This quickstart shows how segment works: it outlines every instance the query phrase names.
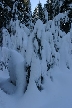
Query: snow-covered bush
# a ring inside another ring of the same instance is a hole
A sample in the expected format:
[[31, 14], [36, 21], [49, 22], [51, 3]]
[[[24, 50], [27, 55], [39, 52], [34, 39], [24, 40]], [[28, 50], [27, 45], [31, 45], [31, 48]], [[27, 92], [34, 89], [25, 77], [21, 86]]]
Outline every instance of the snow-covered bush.
[[[26, 49], [27, 45], [28, 37], [27, 35], [29, 35], [29, 33], [28, 29], [21, 24], [20, 24], [19, 20], [17, 20], [13, 22], [13, 20], [11, 20], [10, 24], [11, 28], [10, 26], [11, 31], [10, 35], [7, 29], [3, 29], [3, 47], [11, 48], [12, 49], [17, 51], [22, 54], [23, 57], [25, 57]], [[28, 30], [28, 33], [27, 32]], [[27, 33], [27, 34], [26, 34], [26, 33]]]
[[[26, 60], [27, 64], [27, 79], [29, 84], [29, 78], [32, 79], [29, 77], [33, 77], [36, 84], [39, 90], [43, 89], [42, 84], [44, 80], [44, 76], [48, 73], [47, 72], [49, 69], [50, 62], [52, 62], [53, 58], [51, 61], [51, 50], [53, 50], [53, 47], [52, 49], [47, 39], [45, 32], [44, 26], [42, 22], [40, 21], [42, 20], [38, 20], [35, 25], [34, 30], [29, 38], [29, 40], [27, 48]], [[37, 75], [35, 74], [38, 73]], [[38, 66], [39, 64], [39, 68]]]
[[61, 57], [60, 62], [61, 60], [60, 65], [62, 65], [68, 68], [69, 70], [71, 68], [72, 60], [71, 62], [72, 56], [72, 47], [71, 36], [71, 32], [70, 32], [66, 34], [63, 38], [60, 51], [60, 59]]
[[64, 12], [66, 13], [60, 13], [56, 16], [55, 17], [53, 20], [55, 22], [56, 28], [58, 28], [65, 32], [66, 33], [68, 33], [70, 28], [69, 25], [70, 27], [69, 22], [69, 18], [66, 11]]
[[9, 61], [8, 51], [9, 51], [7, 47], [2, 47], [2, 59], [1, 59], [3, 63], [3, 67], [4, 69], [8, 69], [8, 59]]
[[[20, 96], [24, 94], [24, 92], [26, 91], [26, 85], [28, 85], [26, 83], [25, 61], [23, 61], [24, 59], [21, 60], [20, 58], [19, 63], [17, 63], [17, 65], [16, 65], [16, 88], [17, 88], [17, 94], [20, 95]], [[21, 58], [21, 57], [20, 57]]]
[[0, 70], [2, 70], [2, 66], [1, 57], [2, 57], [1, 52], [1, 46], [0, 48]]
[[0, 70], [3, 70], [3, 66], [1, 60], [0, 63]]
[[22, 95], [24, 93], [26, 86], [26, 78], [25, 65], [25, 61], [23, 56], [22, 58], [22, 55], [17, 52], [17, 51], [5, 48], [1, 49], [3, 50], [3, 60], [5, 63], [7, 59], [8, 61], [7, 60], [8, 64], [8, 68], [10, 79], [10, 83], [12, 83], [15, 87], [16, 85], [16, 90], [17, 94]]
[[[50, 50], [51, 50], [50, 57], [49, 58], [50, 60], [48, 60], [49, 69], [48, 70], [55, 65], [58, 65], [59, 64], [59, 59], [61, 59], [59, 58], [59, 52], [56, 51], [56, 49], [55, 49], [55, 44], [56, 42], [55, 42], [54, 35], [52, 34], [53, 33], [48, 31], [46, 32], [46, 39], [50, 47]], [[46, 50], [47, 51], [47, 49], [49, 50], [49, 48], [48, 47], [46, 47], [47, 48]], [[49, 53], [50, 51], [48, 51]], [[56, 38], [56, 37], [55, 37]], [[47, 46], [47, 45], [46, 45]], [[48, 54], [49, 55], [49, 54]]]
[[7, 29], [3, 29], [2, 33], [3, 31], [3, 47], [5, 47], [9, 48], [11, 43], [10, 42], [10, 35]]
[[32, 80], [34, 82], [36, 86], [40, 91], [44, 89], [45, 80], [47, 77], [48, 75], [52, 80], [52, 76], [50, 76], [49, 72], [51, 68], [52, 68], [55, 66], [64, 66], [68, 68], [71, 68], [71, 65], [72, 63], [70, 59], [72, 59], [72, 27], [71, 30], [66, 36], [66, 33], [61, 31], [60, 28], [60, 22], [59, 24], [60, 18], [58, 14], [57, 18], [56, 16], [53, 21], [47, 21], [46, 25], [45, 23], [44, 25], [41, 20], [37, 20], [36, 24], [35, 25], [34, 30], [31, 31], [31, 34], [30, 32], [26, 27], [17, 20], [13, 22], [13, 20], [11, 20], [10, 24], [11, 28], [11, 32], [10, 35], [7, 29], [3, 29], [3, 41], [2, 56], [0, 60], [0, 69], [2, 69], [2, 67], [8, 68], [10, 79], [10, 83], [16, 87], [17, 93], [17, 94], [22, 95], [25, 90], [26, 89], [27, 89], [28, 84], [32, 84]]

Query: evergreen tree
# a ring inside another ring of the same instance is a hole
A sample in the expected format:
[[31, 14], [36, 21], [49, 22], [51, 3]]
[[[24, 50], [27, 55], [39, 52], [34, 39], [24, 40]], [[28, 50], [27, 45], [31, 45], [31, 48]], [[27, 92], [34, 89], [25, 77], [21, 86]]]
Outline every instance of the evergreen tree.
[[62, 27], [65, 32], [68, 33], [68, 31], [70, 31], [72, 19], [72, 6], [71, 8], [72, 1], [70, 0], [63, 0], [63, 3], [61, 7], [60, 6], [60, 10], [61, 14], [62, 12], [67, 14], [68, 18], [67, 22], [66, 23], [62, 23]]
[[54, 12], [54, 16], [58, 15], [60, 11], [60, 2], [61, 1], [57, 0], [54, 2], [54, 10], [55, 8]]
[[32, 22], [35, 24], [38, 19], [38, 15], [37, 8], [35, 8], [35, 9], [32, 16]]
[[44, 15], [42, 5], [39, 0], [38, 9], [38, 13], [39, 19], [43, 22]]
[[39, 18], [43, 23], [44, 19], [44, 14], [43, 10], [42, 5], [40, 2], [39, 0], [39, 2], [33, 13], [33, 17], [32, 15], [33, 19], [33, 23], [35, 24], [35, 23]]
[[14, 2], [12, 10], [12, 17], [15, 21], [17, 16], [18, 18], [21, 22], [23, 22], [24, 16], [24, 10], [25, 6], [23, 0], [18, 0]]
[[44, 80], [47, 72], [50, 68], [50, 64], [48, 63], [52, 62], [53, 63], [50, 56], [51, 54], [51, 49], [46, 39], [44, 26], [41, 20], [38, 19], [35, 25], [34, 30], [29, 38], [28, 46], [27, 47], [26, 61], [26, 65], [27, 79], [26, 77], [27, 81], [27, 84], [34, 82], [36, 85], [39, 91], [41, 91], [43, 88]]
[[43, 23], [46, 23], [48, 20], [48, 16], [47, 7], [46, 9], [45, 4], [43, 10], [44, 16]]
[[45, 6], [47, 10], [48, 14], [48, 20], [52, 20], [54, 16], [54, 0], [47, 0]]
[[9, 24], [12, 17], [14, 21], [15, 19], [16, 21], [16, 17], [18, 17], [18, 19], [22, 22], [20, 23], [24, 23], [28, 28], [30, 24], [32, 17], [31, 19], [32, 15], [31, 9], [31, 5], [30, 1], [26, 2], [28, 1], [20, 0], [13, 1], [11, 0], [3, 0], [5, 1], [0, 1], [0, 17], [2, 20], [0, 22], [0, 27], [4, 27], [2, 26], [9, 28], [7, 27]]
[[[4, 0], [5, 1], [1, 1], [0, 4], [0, 20], [1, 18], [0, 23], [0, 28], [4, 27], [2, 26], [6, 27], [6, 25], [8, 25], [10, 20], [11, 14], [11, 7], [8, 6], [8, 2]], [[11, 3], [12, 3], [12, 2], [11, 1]]]
[[[67, 11], [68, 13], [68, 14], [72, 12], [72, 6], [71, 8], [72, 2], [71, 0], [63, 0], [63, 3], [60, 9], [60, 12], [64, 12]], [[71, 15], [72, 15], [71, 13], [69, 17], [72, 18]]]
[[24, 14], [24, 22], [26, 26], [30, 29], [30, 25], [32, 20], [32, 13], [31, 8], [31, 4], [30, 0], [25, 3]]

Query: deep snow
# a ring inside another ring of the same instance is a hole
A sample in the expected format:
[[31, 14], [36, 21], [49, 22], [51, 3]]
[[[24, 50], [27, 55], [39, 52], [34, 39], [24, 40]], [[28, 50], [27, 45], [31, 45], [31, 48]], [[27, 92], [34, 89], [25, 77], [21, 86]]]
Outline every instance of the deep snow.
[[[56, 20], [54, 20], [50, 22], [48, 20], [47, 25], [43, 25], [43, 23], [39, 20], [37, 21], [33, 32], [31, 33], [29, 33], [29, 31], [25, 26], [21, 25], [19, 27], [19, 22], [18, 20], [15, 22], [13, 22], [13, 25], [11, 29], [14, 30], [16, 29], [16, 33], [14, 34], [15, 35], [11, 34], [11, 37], [7, 29], [4, 29], [3, 32], [3, 48], [2, 53], [0, 49], [0, 62], [4, 62], [5, 65], [8, 66], [10, 72], [8, 74], [8, 72], [5, 68], [5, 66], [3, 66], [3, 71], [0, 71], [0, 108], [72, 108], [72, 59], [71, 61], [72, 57], [72, 26], [70, 32], [67, 34], [63, 33], [59, 28], [60, 27], [55, 27], [54, 22]], [[25, 80], [26, 82], [25, 77], [24, 64], [30, 66], [31, 66], [31, 70], [30, 74], [29, 83], [26, 91], [24, 94]], [[39, 91], [35, 82], [37, 80], [38, 82], [38, 84], [42, 85], [44, 89], [41, 91]], [[43, 75], [44, 79], [44, 84], [40, 83], [42, 82], [37, 79], [42, 76], [40, 75]], [[49, 66], [47, 71], [47, 65], [50, 65], [50, 69]], [[60, 15], [58, 15], [59, 19], [58, 20], [60, 19]], [[9, 57], [9, 62], [8, 60]], [[16, 23], [16, 27], [15, 25]], [[50, 26], [51, 24], [51, 28]], [[39, 49], [39, 53], [38, 51]]]
[[[5, 94], [0, 88], [0, 108], [72, 108], [72, 70], [64, 69], [60, 69], [57, 67], [55, 67], [55, 68], [51, 70], [51, 74], [53, 75], [53, 83], [50, 79], [49, 80], [47, 76], [47, 78], [44, 87], [45, 85], [45, 89], [42, 92], [38, 91], [37, 87], [36, 87], [35, 83], [32, 82], [32, 85], [29, 86], [27, 92], [21, 97], [15, 94], [11, 95]], [[2, 79], [4, 80], [5, 78], [5, 80], [9, 77], [7, 72], [4, 72], [0, 71], [0, 83]], [[9, 89], [9, 84], [8, 87]]]

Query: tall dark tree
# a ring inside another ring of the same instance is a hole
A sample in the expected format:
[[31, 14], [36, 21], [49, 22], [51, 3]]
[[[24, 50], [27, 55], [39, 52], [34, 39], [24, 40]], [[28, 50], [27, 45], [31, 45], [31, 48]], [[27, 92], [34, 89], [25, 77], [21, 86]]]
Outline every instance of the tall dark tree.
[[48, 20], [52, 20], [54, 15], [54, 0], [47, 0], [45, 6], [47, 10], [48, 14]]
[[61, 13], [67, 11], [67, 12], [68, 15], [71, 21], [72, 17], [72, 0], [63, 0], [63, 3], [60, 9], [60, 11]]
[[57, 0], [54, 2], [54, 16], [58, 15], [60, 11], [60, 2], [61, 1]]
[[8, 26], [11, 19], [12, 17], [14, 21], [15, 19], [16, 21], [16, 17], [18, 17], [18, 19], [28, 27], [30, 23], [32, 14], [31, 9], [31, 5], [30, 0], [26, 1], [28, 0], [24, 1], [26, 0], [14, 0], [16, 1], [12, 0], [1, 0], [0, 3], [0, 19], [2, 19], [0, 22], [0, 27], [3, 27], [4, 26], [5, 28], [8, 23]]
[[46, 8], [44, 4], [44, 6], [43, 10], [44, 14], [43, 23], [45, 24], [48, 20], [48, 13]]
[[44, 18], [44, 14], [43, 10], [42, 5], [40, 2], [39, 0], [39, 2], [33, 13], [33, 21], [34, 25], [35, 23], [39, 18], [43, 23]]
[[[7, 23], [8, 25], [10, 20], [11, 14], [11, 7], [12, 1], [8, 6], [8, 0], [6, 1], [7, 0], [3, 0], [1, 1], [0, 2], [0, 20], [1, 18], [0, 23], [0, 28], [4, 27], [2, 26], [6, 27]], [[9, 7], [9, 5], [10, 5], [10, 6]]]
[[39, 18], [43, 23], [44, 15], [42, 5], [39, 0], [38, 9], [38, 14]]
[[[60, 12], [62, 13], [66, 13], [68, 17], [68, 21], [64, 24], [64, 22], [62, 26], [63, 29], [66, 33], [70, 31], [72, 19], [72, 0], [63, 0], [63, 3], [61, 7], [60, 8]], [[67, 28], [67, 29], [66, 30], [66, 28]]]
[[31, 8], [31, 4], [30, 0], [29, 0], [25, 2], [24, 15], [24, 22], [26, 26], [30, 29], [30, 25], [32, 20], [32, 13]]
[[32, 22], [35, 24], [39, 17], [38, 16], [38, 12], [37, 7], [36, 7], [33, 13], [32, 18]]

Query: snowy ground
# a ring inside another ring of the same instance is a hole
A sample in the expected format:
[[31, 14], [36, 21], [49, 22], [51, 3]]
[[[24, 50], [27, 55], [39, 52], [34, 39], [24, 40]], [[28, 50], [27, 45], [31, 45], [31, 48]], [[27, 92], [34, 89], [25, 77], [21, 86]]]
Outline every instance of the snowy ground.
[[[25, 96], [19, 97], [19, 96], [15, 94], [11, 95], [9, 95], [5, 93], [0, 89], [0, 108], [72, 108], [72, 70], [64, 69], [60, 69], [56, 67], [57, 68], [52, 69], [51, 71], [53, 78], [53, 82], [48, 79], [47, 78], [47, 82], [45, 84], [45, 90], [44, 90], [41, 92], [40, 92], [37, 90], [35, 85], [34, 84], [30, 85], [28, 90], [27, 91], [24, 95]], [[9, 78], [8, 74], [9, 73], [5, 72], [0, 71], [0, 84], [2, 80], [7, 80], [5, 79]]]

